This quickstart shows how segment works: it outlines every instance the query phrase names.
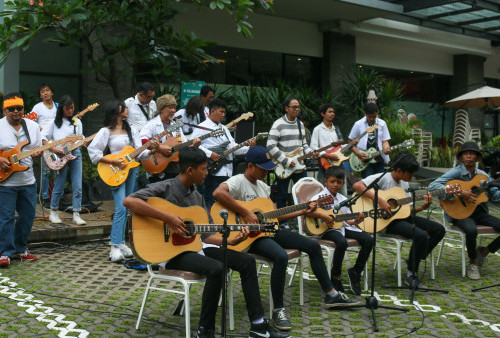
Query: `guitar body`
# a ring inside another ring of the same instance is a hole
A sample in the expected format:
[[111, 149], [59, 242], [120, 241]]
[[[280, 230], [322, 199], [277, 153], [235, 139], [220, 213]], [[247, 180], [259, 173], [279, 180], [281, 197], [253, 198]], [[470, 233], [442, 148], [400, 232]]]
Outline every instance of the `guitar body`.
[[[480, 203], [488, 202], [488, 198], [483, 190], [481, 193], [479, 193], [475, 203], [466, 202], [461, 196], [457, 196], [452, 200], [440, 200], [440, 203], [445, 212], [451, 217], [455, 219], [464, 219], [470, 217]], [[474, 192], [476, 189], [480, 188], [480, 180], [488, 181], [487, 177], [481, 174], [477, 174], [472, 180], [468, 181], [456, 180], [452, 180], [446, 183], [446, 185], [451, 185], [455, 184], [460, 186], [462, 190], [470, 190]]]
[[[57, 171], [62, 169], [68, 162], [77, 158], [78, 157], [69, 152], [64, 157], [60, 157], [49, 150], [45, 150], [43, 153], [43, 158], [48, 167], [53, 170]], [[64, 150], [69, 146], [72, 142], [67, 142], [56, 147], [59, 149]]]
[[[186, 237], [176, 234], [171, 233], [169, 228], [160, 220], [151, 217], [134, 214], [132, 218], [132, 222], [129, 231], [131, 247], [135, 256], [143, 262], [152, 263], [160, 263], [170, 259], [186, 251], [192, 251], [196, 252], [202, 249], [202, 243], [200, 239], [201, 234], [196, 234], [190, 237]], [[185, 208], [177, 206], [165, 200], [156, 197], [148, 198], [147, 203], [158, 209], [167, 211], [178, 216], [183, 219], [186, 224], [208, 224], [208, 216], [205, 209], [199, 206], [194, 206]]]
[[[306, 217], [305, 222], [305, 231], [309, 234], [315, 236], [319, 236], [323, 234], [330, 229], [340, 229], [343, 225], [343, 221], [339, 221], [334, 223], [333, 227], [328, 226], [322, 219], [310, 217]], [[328, 215], [337, 216], [333, 213], [333, 209], [327, 210], [320, 208], [316, 208], [316, 212]], [[341, 214], [340, 210], [337, 215]]]
[[[154, 174], [159, 173], [166, 169], [168, 165], [172, 162], [179, 162], [179, 155], [177, 151], [171, 156], [167, 157], [159, 153], [153, 154], [155, 155], [141, 161], [141, 163], [147, 172]], [[179, 145], [180, 143], [176, 137], [168, 137], [163, 144], [173, 147]]]
[[[222, 157], [217, 161], [213, 161], [212, 159], [208, 158], [207, 167], [208, 172], [210, 175], [214, 175], [219, 171], [222, 166], [228, 163], [229, 163], [227, 159]], [[229, 141], [225, 141], [220, 145], [216, 147], [208, 149], [211, 151], [216, 153], [220, 155], [225, 151], [230, 142]]]
[[368, 167], [368, 165], [372, 163], [376, 163], [375, 159], [370, 157], [370, 155], [378, 151], [374, 148], [371, 148], [366, 151], [358, 150], [362, 153], [364, 153], [368, 155], [368, 159], [364, 162], [355, 154], [354, 153], [350, 156], [349, 163], [351, 167], [352, 170], [356, 172], [360, 172], [364, 170]]
[[[274, 203], [269, 199], [263, 197], [259, 197], [251, 201], [246, 202], [242, 201], [236, 201], [241, 205], [255, 213], [259, 218], [259, 223], [264, 223], [264, 221], [277, 222], [277, 219], [271, 220], [266, 220], [262, 219], [262, 214], [269, 211], [275, 210]], [[230, 249], [238, 251], [242, 251], [249, 247], [256, 239], [266, 236], [266, 234], [262, 232], [250, 232], [249, 237], [244, 241], [234, 246], [229, 246]], [[223, 220], [219, 214], [220, 210], [226, 209], [223, 205], [217, 202], [211, 207], [210, 213], [215, 224], [223, 224]], [[240, 215], [228, 210], [228, 218], [227, 223], [230, 224], [247, 224], [240, 216]], [[233, 238], [237, 236], [239, 232], [231, 232], [229, 238]], [[216, 236], [222, 236], [218, 232]]]
[[[390, 204], [392, 213], [392, 217], [383, 217], [377, 219], [377, 233], [387, 227], [389, 223], [397, 219], [403, 219], [409, 217], [411, 212], [411, 208], [409, 204], [406, 204], [398, 206], [396, 200], [408, 197], [403, 189], [399, 187], [395, 187], [388, 190], [379, 190], [379, 196]], [[367, 212], [373, 209], [373, 201], [363, 195], [351, 208], [353, 212]], [[364, 231], [370, 233], [374, 233], [374, 219], [370, 217], [366, 217], [363, 222], [359, 223], [358, 227]]]
[[111, 160], [118, 158], [124, 159], [127, 164], [124, 169], [120, 169], [115, 166], [101, 162], [99, 162], [97, 167], [99, 175], [103, 181], [107, 184], [111, 186], [118, 186], [125, 182], [128, 176], [130, 169], [134, 168], [139, 166], [140, 164], [129, 156], [135, 149], [130, 146], [125, 146], [119, 154], [111, 154], [104, 156]]
[[22, 153], [22, 148], [30, 143], [27, 141], [22, 141], [15, 147], [7, 151], [0, 151], [0, 156], [8, 159], [11, 164], [9, 170], [0, 170], [0, 182], [2, 182], [11, 176], [15, 172], [21, 171], [25, 171], [29, 168], [26, 166], [20, 165], [20, 161], [16, 158], [18, 154]]
[[326, 170], [327, 169], [331, 166], [339, 166], [344, 162], [350, 159], [351, 158], [350, 154], [349, 156], [345, 156], [342, 152], [342, 146], [338, 146], [330, 150], [324, 151], [329, 154], [333, 154], [337, 155], [338, 159], [339, 160], [330, 160], [323, 157], [319, 157], [318, 160], [319, 164]]
[[294, 172], [298, 172], [306, 169], [306, 166], [301, 162], [296, 159], [301, 155], [299, 155], [302, 150], [302, 148], [300, 147], [289, 153], [285, 153], [285, 156], [295, 162], [296, 165], [292, 168], [288, 167], [289, 168], [285, 168], [281, 163], [277, 163], [276, 162], [277, 166], [275, 169], [275, 174], [281, 179], [285, 179], [291, 176]]

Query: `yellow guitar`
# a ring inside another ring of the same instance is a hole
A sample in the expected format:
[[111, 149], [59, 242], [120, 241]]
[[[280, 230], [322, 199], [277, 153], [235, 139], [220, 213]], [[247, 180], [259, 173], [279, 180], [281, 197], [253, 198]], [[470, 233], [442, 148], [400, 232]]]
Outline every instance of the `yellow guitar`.
[[[343, 225], [343, 221], [355, 219], [362, 213], [363, 213], [364, 217], [373, 217], [374, 213], [374, 210], [363, 212], [353, 213], [343, 214], [339, 211], [336, 215], [333, 211], [333, 209], [327, 210], [320, 208], [315, 211], [329, 216], [333, 218], [334, 222], [333, 226], [329, 226], [324, 220], [318, 218], [310, 217], [306, 217], [305, 222], [305, 226], [304, 230], [310, 235], [315, 236], [319, 236], [323, 234], [330, 229], [340, 229]], [[383, 210], [379, 208], [379, 217], [383, 217]]]

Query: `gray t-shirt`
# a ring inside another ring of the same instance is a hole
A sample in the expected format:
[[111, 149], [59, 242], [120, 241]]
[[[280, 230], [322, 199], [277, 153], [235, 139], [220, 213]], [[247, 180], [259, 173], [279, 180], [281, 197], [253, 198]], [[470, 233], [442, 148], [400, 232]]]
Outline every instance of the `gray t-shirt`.
[[247, 202], [255, 199], [261, 197], [270, 198], [270, 187], [265, 183], [263, 181], [257, 180], [256, 184], [251, 183], [243, 174], [239, 174], [232, 177], [225, 182], [228, 186], [230, 194], [234, 199]]

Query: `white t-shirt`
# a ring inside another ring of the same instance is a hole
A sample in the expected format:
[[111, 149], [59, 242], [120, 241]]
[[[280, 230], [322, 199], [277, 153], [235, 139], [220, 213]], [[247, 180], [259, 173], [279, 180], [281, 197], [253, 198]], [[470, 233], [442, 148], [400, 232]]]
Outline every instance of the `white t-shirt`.
[[[379, 186], [381, 190], [388, 190], [395, 187], [400, 187], [404, 189], [406, 192], [409, 187], [409, 183], [405, 181], [401, 180], [398, 184], [393, 178], [391, 172], [387, 173], [387, 175], [386, 173], [378, 183]], [[382, 173], [380, 173], [369, 176], [362, 180], [365, 185], [367, 186], [372, 183], [375, 179], [382, 175]]]
[[[379, 150], [383, 150], [382, 142], [390, 140], [390, 134], [386, 123], [382, 119], [376, 118], [375, 124], [378, 125], [379, 128], [372, 133], [369, 133], [362, 137], [356, 147], [361, 150], [367, 150], [368, 139], [373, 137], [377, 134], [377, 142]], [[366, 122], [366, 117], [363, 118], [355, 122], [348, 137], [351, 140], [353, 140], [363, 133], [367, 129], [371, 126]], [[381, 155], [385, 163], [388, 163], [390, 159], [388, 155], [382, 153]]]
[[77, 123], [76, 128], [67, 118], [63, 118], [62, 123], [60, 129], [53, 123], [50, 124], [41, 131], [42, 139], [46, 141], [56, 141], [68, 136], [73, 135], [82, 135], [83, 137], [83, 132], [82, 123], [80, 119], [76, 119]]
[[269, 198], [271, 190], [269, 186], [264, 182], [258, 179], [255, 185], [247, 179], [243, 174], [239, 174], [232, 177], [224, 182], [228, 185], [230, 195], [235, 199], [238, 200], [247, 202], [255, 199], [261, 197]]
[[37, 104], [32, 108], [32, 112], [36, 112], [37, 116], [38, 125], [44, 128], [52, 122], [53, 122], [56, 116], [57, 108], [57, 103], [53, 102], [53, 107], [50, 109], [45, 106], [43, 102], [41, 102]]

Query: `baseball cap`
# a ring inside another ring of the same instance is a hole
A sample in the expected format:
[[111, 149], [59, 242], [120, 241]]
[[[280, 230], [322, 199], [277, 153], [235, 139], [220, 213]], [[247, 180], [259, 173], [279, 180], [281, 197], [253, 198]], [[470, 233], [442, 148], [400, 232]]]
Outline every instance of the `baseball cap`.
[[268, 150], [262, 146], [254, 146], [247, 151], [246, 158], [246, 163], [252, 163], [263, 169], [267, 170], [271, 170], [275, 168], [276, 164], [272, 160]]

